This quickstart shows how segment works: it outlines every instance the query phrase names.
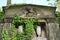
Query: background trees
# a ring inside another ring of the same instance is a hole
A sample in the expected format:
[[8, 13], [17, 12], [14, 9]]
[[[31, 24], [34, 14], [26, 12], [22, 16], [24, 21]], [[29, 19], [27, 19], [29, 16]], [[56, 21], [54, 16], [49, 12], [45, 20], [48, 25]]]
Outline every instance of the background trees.
[[59, 24], [60, 27], [60, 12], [56, 11], [58, 12], [55, 12], [56, 16], [56, 20]]

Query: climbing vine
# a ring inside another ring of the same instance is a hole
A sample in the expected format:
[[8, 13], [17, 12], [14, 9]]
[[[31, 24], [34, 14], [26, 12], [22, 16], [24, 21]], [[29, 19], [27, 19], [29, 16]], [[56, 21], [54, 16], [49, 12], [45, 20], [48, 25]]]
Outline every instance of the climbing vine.
[[35, 22], [39, 22], [37, 21], [41, 18], [25, 18], [18, 16], [20, 15], [15, 14], [13, 21], [13, 24], [17, 23], [15, 24], [21, 24], [23, 21], [24, 23], [28, 21], [26, 20], [29, 20], [33, 22], [31, 23]]
[[2, 11], [0, 11], [0, 18], [1, 20], [4, 15], [4, 12]]
[[58, 22], [60, 27], [60, 12], [57, 11], [55, 12], [57, 24]]
[[32, 39], [34, 35], [34, 31], [33, 20], [32, 19], [28, 19], [26, 23], [26, 27], [25, 32], [27, 33], [25, 33], [27, 37], [27, 39], [25, 40], [32, 40]]
[[11, 30], [10, 33], [10, 40], [17, 40], [17, 34], [15, 26], [12, 24]]
[[25, 30], [24, 31], [26, 32], [22, 33], [18, 33], [18, 38], [19, 36], [18, 40], [32, 40], [32, 39], [34, 35], [34, 24], [33, 26], [34, 22], [38, 22], [38, 19], [40, 18], [23, 18], [19, 16], [16, 14], [15, 15], [15, 16], [13, 20], [13, 24], [19, 26], [17, 25], [22, 25], [20, 24], [25, 23]]
[[[34, 22], [38, 22], [38, 19], [40, 18], [23, 18], [19, 16], [16, 14], [15, 15], [13, 19], [12, 24], [12, 25], [10, 33], [10, 37], [8, 34], [8, 31], [4, 28], [3, 27], [2, 35], [2, 39], [5, 40], [32, 40], [32, 39], [34, 36], [34, 24], [33, 26]], [[25, 23], [25, 27], [24, 25], [25, 29], [24, 32], [18, 32], [16, 26], [23, 25], [21, 24]]]
[[2, 40], [10, 40], [10, 37], [9, 37], [7, 29], [4, 27], [3, 26], [2, 35]]

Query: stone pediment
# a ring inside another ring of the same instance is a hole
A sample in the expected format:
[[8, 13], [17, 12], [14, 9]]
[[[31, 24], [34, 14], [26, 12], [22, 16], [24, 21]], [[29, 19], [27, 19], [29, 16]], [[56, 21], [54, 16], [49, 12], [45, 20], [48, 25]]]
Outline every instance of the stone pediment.
[[5, 12], [6, 17], [14, 17], [15, 12], [16, 13], [23, 17], [32, 17], [45, 18], [55, 18], [55, 14], [54, 14], [56, 7], [47, 6], [35, 5], [28, 4], [25, 4], [21, 5], [15, 5], [7, 6], [3, 7], [3, 8]]

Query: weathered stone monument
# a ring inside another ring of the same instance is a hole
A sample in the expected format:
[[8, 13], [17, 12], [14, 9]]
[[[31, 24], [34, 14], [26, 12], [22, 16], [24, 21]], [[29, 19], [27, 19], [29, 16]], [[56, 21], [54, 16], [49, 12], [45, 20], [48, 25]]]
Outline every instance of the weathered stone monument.
[[[40, 18], [39, 23], [44, 23], [45, 23], [45, 26], [47, 33], [48, 37], [46, 38], [49, 40], [60, 40], [57, 36], [57, 31], [59, 30], [59, 26], [57, 22], [56, 24], [56, 20], [55, 13], [56, 7], [50, 6], [45, 6], [32, 4], [20, 4], [16, 5], [15, 3], [15, 5], [11, 5], [11, 0], [7, 0], [8, 2], [7, 1], [7, 6], [4, 6], [2, 7], [5, 14], [3, 18], [0, 22], [0, 33], [2, 29], [2, 27], [6, 27], [9, 31], [10, 29], [12, 24], [12, 20], [14, 16], [15, 12], [16, 13], [20, 16], [26, 18], [30, 17], [33, 18]], [[40, 26], [44, 25], [44, 24], [43, 24]]]

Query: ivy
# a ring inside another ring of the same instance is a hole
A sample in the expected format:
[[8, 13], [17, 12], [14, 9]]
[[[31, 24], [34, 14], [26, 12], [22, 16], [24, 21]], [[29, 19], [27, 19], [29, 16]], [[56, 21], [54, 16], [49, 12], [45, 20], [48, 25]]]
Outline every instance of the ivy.
[[34, 35], [34, 24], [33, 26], [34, 22], [38, 22], [39, 18], [23, 18], [16, 14], [15, 15], [13, 21], [14, 26], [15, 25], [19, 25], [23, 23], [25, 23], [26, 27], [25, 25], [25, 30], [24, 31], [26, 32], [22, 33], [17, 33], [17, 38], [18, 36], [17, 40], [32, 40], [32, 39]]
[[60, 12], [57, 11], [55, 12], [57, 24], [58, 22], [60, 27]]
[[17, 40], [17, 34], [16, 29], [14, 25], [12, 25], [10, 35], [10, 40]]
[[0, 18], [1, 20], [4, 15], [4, 12], [2, 11], [0, 11]]
[[56, 17], [60, 17], [60, 12], [56, 11], [58, 12], [55, 12]]
[[[15, 14], [15, 16], [12, 22], [13, 23], [11, 28], [10, 35], [9, 37], [8, 35], [8, 31], [7, 30], [3, 28], [2, 35], [2, 39], [5, 40], [32, 40], [32, 39], [34, 35], [34, 27], [33, 23], [38, 21], [39, 18], [23, 18]], [[25, 27], [24, 25], [25, 29], [23, 30], [26, 32], [18, 32], [18, 31], [15, 26], [17, 26], [22, 24], [25, 23]]]
[[17, 40], [24, 40], [24, 33], [18, 32], [17, 35]]
[[7, 29], [4, 27], [3, 26], [2, 35], [2, 40], [10, 40]]
[[34, 35], [34, 31], [33, 20], [32, 19], [28, 19], [26, 25], [26, 27], [25, 32], [27, 33], [25, 33], [27, 37], [27, 39], [25, 40], [32, 40], [32, 39]]
[[60, 12], [56, 11], [58, 12], [55, 12], [55, 14], [57, 18], [56, 18], [58, 23], [60, 24]]
[[13, 24], [17, 23], [21, 23], [24, 22], [25, 23], [28, 19], [33, 22], [36, 22], [40, 19], [38, 18], [23, 18], [16, 14], [15, 15], [13, 20]]

